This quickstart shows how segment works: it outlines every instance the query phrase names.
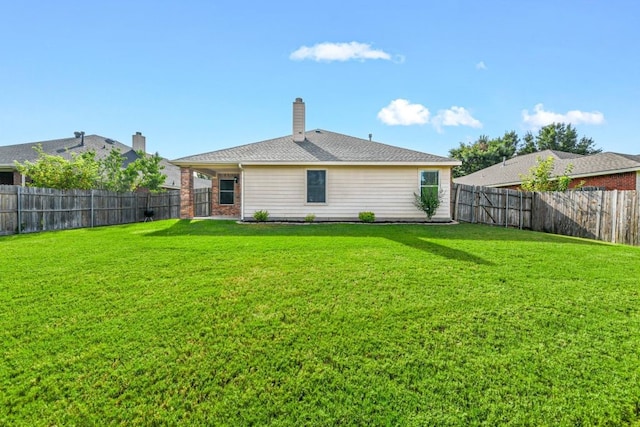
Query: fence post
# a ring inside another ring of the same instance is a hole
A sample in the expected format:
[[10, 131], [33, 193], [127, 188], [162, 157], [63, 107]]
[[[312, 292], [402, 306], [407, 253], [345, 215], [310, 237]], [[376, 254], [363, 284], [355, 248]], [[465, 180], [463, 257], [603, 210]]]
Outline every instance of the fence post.
[[618, 190], [613, 190], [612, 195], [612, 200], [611, 207], [612, 211], [611, 218], [611, 242], [616, 244], [617, 224], [617, 208]]
[[472, 191], [471, 210], [471, 223], [475, 223], [474, 218], [475, 206], [475, 186], [472, 187]]
[[17, 186], [17, 222], [18, 222], [17, 226], [17, 230], [18, 234], [21, 234], [22, 222], [22, 211], [21, 206], [22, 202], [21, 193], [21, 186]]
[[509, 190], [507, 190], [505, 197], [505, 228], [508, 228], [508, 208], [509, 194]]
[[91, 228], [95, 227], [94, 226], [94, 191], [92, 188], [90, 195], [90, 220]]
[[455, 196], [454, 209], [454, 213], [455, 217], [452, 219], [457, 220], [458, 220], [459, 216], [458, 212], [459, 206], [459, 200], [461, 188], [461, 184], [454, 184], [454, 185], [456, 189]]

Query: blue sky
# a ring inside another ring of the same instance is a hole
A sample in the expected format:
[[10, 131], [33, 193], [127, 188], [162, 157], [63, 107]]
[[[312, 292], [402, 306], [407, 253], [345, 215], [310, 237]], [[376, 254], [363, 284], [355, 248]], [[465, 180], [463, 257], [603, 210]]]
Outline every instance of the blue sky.
[[69, 137], [76, 131], [102, 135], [130, 144], [132, 134], [140, 130], [147, 138], [147, 148], [171, 159], [291, 134], [291, 103], [299, 96], [306, 102], [306, 129], [320, 128], [363, 138], [372, 132], [374, 140], [445, 156], [450, 149], [484, 135], [496, 137], [511, 129], [523, 135], [551, 121], [573, 122], [580, 135], [592, 137], [603, 150], [640, 155], [637, 124], [640, 120], [640, 3], [627, 0], [591, 1], [347, 1], [125, 1], [0, 1], [0, 145]]

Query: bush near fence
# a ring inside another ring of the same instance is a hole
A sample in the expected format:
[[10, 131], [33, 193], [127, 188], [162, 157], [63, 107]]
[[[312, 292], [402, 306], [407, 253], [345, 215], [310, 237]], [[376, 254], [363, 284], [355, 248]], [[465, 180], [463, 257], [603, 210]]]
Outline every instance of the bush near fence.
[[452, 194], [452, 217], [458, 221], [519, 228], [617, 243], [640, 246], [640, 198], [637, 190], [542, 192], [531, 192], [454, 184]]

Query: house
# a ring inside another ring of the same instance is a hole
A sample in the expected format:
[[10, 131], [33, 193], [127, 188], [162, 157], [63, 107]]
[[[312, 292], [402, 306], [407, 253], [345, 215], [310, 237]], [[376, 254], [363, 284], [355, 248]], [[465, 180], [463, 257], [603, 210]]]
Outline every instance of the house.
[[568, 174], [573, 180], [570, 187], [583, 183], [583, 188], [593, 187], [606, 190], [640, 190], [640, 155], [631, 155], [608, 152], [599, 153], [590, 155], [582, 155], [552, 150], [545, 150], [538, 152], [514, 157], [497, 164], [459, 178], [455, 178], [454, 182], [462, 184], [490, 187], [519, 188], [522, 181], [521, 175], [527, 175], [532, 167], [536, 167], [538, 158], [544, 160], [550, 157], [554, 158], [554, 168], [553, 175], [563, 175], [567, 166], [572, 165], [572, 171]]
[[456, 160], [319, 129], [307, 131], [305, 127], [305, 103], [298, 97], [293, 104], [293, 133], [282, 137], [178, 159], [171, 161], [182, 169], [181, 214], [182, 218], [192, 218], [194, 213], [192, 177], [195, 170], [213, 177], [212, 215], [251, 220], [256, 211], [267, 210], [270, 220], [301, 221], [308, 215], [315, 215], [316, 221], [357, 221], [360, 212], [372, 211], [380, 221], [425, 221], [427, 216], [414, 206], [414, 193], [420, 193], [422, 187], [437, 189], [441, 195], [441, 203], [432, 221], [451, 221], [450, 206], [451, 168], [461, 163]]
[[[97, 159], [102, 159], [108, 155], [112, 148], [118, 149], [126, 158], [125, 164], [132, 162], [138, 157], [137, 151], [146, 152], [146, 137], [137, 131], [132, 137], [132, 145], [128, 146], [117, 141], [97, 135], [86, 135], [82, 132], [76, 132], [74, 138], [67, 138], [4, 146], [0, 146], [0, 185], [25, 185], [25, 178], [17, 170], [14, 162], [37, 161], [38, 155], [34, 149], [37, 145], [41, 146], [44, 152], [51, 155], [58, 155], [68, 159], [75, 153], [77, 154], [88, 151], [95, 151]], [[160, 164], [165, 167], [162, 171], [167, 177], [163, 186], [166, 189], [180, 189], [180, 169], [163, 158]], [[195, 178], [196, 189], [210, 186], [209, 180]]]

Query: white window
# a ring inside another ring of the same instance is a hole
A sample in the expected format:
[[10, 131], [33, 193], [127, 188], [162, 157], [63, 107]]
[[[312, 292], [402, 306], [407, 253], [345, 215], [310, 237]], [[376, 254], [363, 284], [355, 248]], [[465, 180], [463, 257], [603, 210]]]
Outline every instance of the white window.
[[424, 170], [420, 172], [420, 194], [423, 195], [429, 194], [433, 194], [437, 196], [439, 192], [439, 171], [435, 170]]
[[307, 170], [306, 181], [306, 192], [307, 194], [306, 199], [307, 203], [326, 203], [326, 170]]

